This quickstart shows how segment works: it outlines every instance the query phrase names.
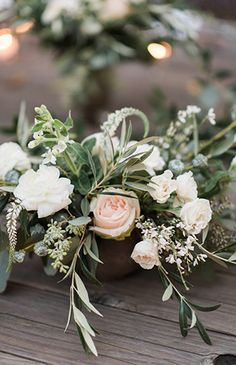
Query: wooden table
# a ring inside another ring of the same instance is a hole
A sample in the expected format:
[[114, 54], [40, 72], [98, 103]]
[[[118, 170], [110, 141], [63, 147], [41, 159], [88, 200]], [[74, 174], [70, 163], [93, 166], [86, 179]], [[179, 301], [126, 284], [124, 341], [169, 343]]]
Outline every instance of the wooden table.
[[0, 298], [1, 325], [0, 330], [0, 365], [76, 365], [185, 365], [210, 365], [219, 354], [236, 354], [236, 329], [235, 304], [236, 298], [234, 270], [218, 272], [214, 281], [210, 283], [202, 279], [189, 296], [198, 303], [207, 304], [223, 303], [218, 311], [206, 314], [201, 312], [200, 316], [206, 324], [213, 342], [212, 346], [204, 345], [195, 328], [186, 339], [181, 338], [178, 327], [178, 314], [176, 301], [171, 301], [165, 304], [161, 302], [162, 290], [157, 273], [153, 271], [141, 271], [123, 280], [107, 283], [101, 288], [90, 286], [90, 292], [96, 307], [103, 313], [104, 318], [90, 317], [93, 323], [100, 333], [96, 341], [99, 354], [98, 358], [84, 354], [82, 347], [73, 325], [64, 333], [69, 301], [68, 292], [69, 282], [57, 283], [58, 278], [46, 277], [42, 270], [40, 260], [34, 259], [23, 265], [18, 265], [13, 272], [7, 291]]

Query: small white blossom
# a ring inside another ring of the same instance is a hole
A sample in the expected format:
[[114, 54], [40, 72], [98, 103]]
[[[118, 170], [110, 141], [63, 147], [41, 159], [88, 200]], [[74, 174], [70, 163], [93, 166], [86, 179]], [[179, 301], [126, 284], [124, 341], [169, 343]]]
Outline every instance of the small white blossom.
[[186, 109], [187, 110], [180, 110], [178, 113], [178, 119], [182, 124], [186, 123], [187, 118], [193, 115], [198, 114], [201, 112], [201, 108], [197, 107], [199, 106], [192, 105], [188, 105]]
[[215, 125], [216, 123], [216, 115], [213, 108], [210, 108], [208, 112], [207, 117], [210, 123], [210, 124]]
[[47, 152], [46, 151], [43, 155], [42, 153], [42, 157], [44, 157], [43, 161], [41, 162], [45, 165], [49, 163], [53, 164], [54, 166], [56, 163], [56, 158], [51, 149], [48, 149]]
[[197, 107], [199, 106], [192, 105], [188, 105], [186, 111], [188, 116], [195, 114], [199, 114], [201, 112], [201, 108]]

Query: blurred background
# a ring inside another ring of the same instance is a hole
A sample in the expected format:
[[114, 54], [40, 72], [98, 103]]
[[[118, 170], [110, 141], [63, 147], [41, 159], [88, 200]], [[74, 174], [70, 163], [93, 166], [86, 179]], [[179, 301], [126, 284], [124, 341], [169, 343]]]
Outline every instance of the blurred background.
[[[152, 126], [155, 131], [164, 128], [166, 121], [174, 117], [177, 108], [184, 108], [189, 104], [195, 104], [206, 110], [213, 106], [222, 124], [234, 115], [234, 108], [236, 88], [235, 66], [236, 52], [236, 2], [232, 0], [155, 1], [137, 0], [111, 0], [93, 0], [93, 9], [87, 9], [83, 0], [64, 1], [58, 0], [51, 0], [47, 2], [40, 0], [18, 1], [0, 0], [1, 17], [0, 46], [0, 100], [1, 104], [0, 123], [3, 132], [9, 133], [13, 118], [18, 112], [22, 100], [26, 101], [29, 120], [33, 117], [33, 108], [43, 103], [60, 118], [65, 118], [70, 108], [82, 134], [98, 128], [99, 123], [108, 113], [124, 106], [137, 107], [145, 112], [152, 121]], [[98, 6], [104, 6], [104, 2], [109, 3], [102, 11]], [[121, 2], [125, 4], [126, 8], [121, 8]], [[73, 9], [77, 1], [77, 8]]]

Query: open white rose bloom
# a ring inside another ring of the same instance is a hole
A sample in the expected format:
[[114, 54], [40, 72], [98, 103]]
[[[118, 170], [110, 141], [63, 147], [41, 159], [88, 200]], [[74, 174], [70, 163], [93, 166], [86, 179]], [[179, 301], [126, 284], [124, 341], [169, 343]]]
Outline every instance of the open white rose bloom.
[[[217, 131], [211, 122], [211, 138], [202, 139], [201, 128], [208, 120], [197, 106], [188, 106], [186, 110], [180, 111], [177, 120], [171, 124], [163, 136], [148, 136], [149, 121], [141, 111], [131, 108], [124, 108], [109, 115], [98, 133], [92, 134], [79, 143], [71, 139], [70, 130], [74, 127], [70, 113], [65, 122], [55, 119], [43, 104], [36, 111], [35, 121], [27, 149], [23, 150], [19, 144], [10, 142], [0, 145], [0, 208], [7, 225], [1, 225], [2, 237], [8, 237], [7, 242], [0, 248], [7, 262], [8, 271], [2, 273], [1, 281], [5, 287], [12, 265], [23, 262], [26, 255], [33, 253], [43, 258], [43, 263], [56, 273], [63, 274], [71, 278], [69, 323], [72, 316], [75, 321], [85, 349], [97, 356], [97, 351], [93, 339], [95, 332], [84, 315], [85, 310], [101, 315], [91, 302], [83, 281], [84, 275], [97, 282], [104, 246], [110, 253], [109, 260], [104, 260], [103, 266], [110, 272], [116, 269], [122, 278], [126, 266], [156, 271], [164, 287], [163, 302], [176, 297], [180, 306], [180, 329], [183, 336], [187, 335], [190, 328], [197, 327], [204, 341], [210, 345], [210, 339], [196, 312], [204, 308], [189, 302], [186, 296], [181, 293], [179, 284], [188, 289], [191, 273], [200, 265], [206, 265], [211, 260], [221, 263], [236, 263], [233, 206], [227, 196], [227, 186], [236, 179], [235, 157], [232, 162], [224, 156], [229, 149], [235, 156], [235, 121], [229, 123], [225, 130]], [[136, 141], [133, 140], [131, 124], [127, 123], [132, 116], [139, 117], [144, 125], [144, 137]], [[56, 5], [52, 1], [48, 10], [50, 16], [54, 16], [60, 10], [61, 2]], [[40, 152], [40, 156], [32, 156], [34, 147]], [[124, 256], [127, 247], [131, 248], [130, 253]], [[217, 309], [217, 305], [206, 310]]]

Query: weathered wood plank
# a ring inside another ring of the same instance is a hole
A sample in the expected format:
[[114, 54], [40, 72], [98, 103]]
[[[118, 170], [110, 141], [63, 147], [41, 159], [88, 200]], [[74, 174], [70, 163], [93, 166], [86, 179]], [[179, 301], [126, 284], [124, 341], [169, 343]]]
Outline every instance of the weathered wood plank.
[[[68, 296], [63, 287], [57, 292], [50, 288], [47, 279], [39, 284], [39, 288], [34, 288], [31, 279], [36, 276], [33, 270], [30, 276], [31, 287], [12, 283], [9, 288], [8, 293], [0, 298], [0, 311], [5, 314], [1, 316], [5, 328], [0, 330], [0, 340], [11, 354], [15, 349], [15, 343], [19, 344], [19, 336], [22, 342], [18, 354], [25, 350], [26, 342], [22, 335], [18, 336], [14, 335], [14, 331], [21, 333], [24, 328], [24, 336], [29, 335], [31, 349], [30, 356], [34, 356], [37, 360], [46, 362], [55, 361], [59, 364], [65, 355], [69, 365], [78, 359], [87, 365], [104, 364], [114, 365], [127, 364], [148, 364], [152, 365], [177, 364], [189, 365], [189, 357], [191, 357], [191, 365], [204, 364], [210, 364], [210, 359], [214, 358], [217, 354], [234, 352], [236, 347], [236, 337], [224, 335], [216, 331], [210, 333], [215, 346], [210, 347], [202, 343], [195, 330], [187, 339], [181, 340], [176, 323], [170, 319], [162, 319], [162, 315], [159, 311], [159, 307], [157, 303], [155, 316], [147, 312], [150, 308], [149, 297], [140, 296], [139, 300], [146, 298], [146, 313], [137, 313], [139, 302], [136, 296], [133, 300], [137, 302], [136, 312], [121, 304], [110, 307], [110, 303], [97, 306], [104, 314], [104, 319], [94, 318], [94, 323], [102, 333], [97, 342], [101, 357], [97, 360], [85, 358], [74, 331], [70, 331], [67, 335], [63, 335], [63, 327], [65, 323]], [[138, 289], [137, 284], [133, 288], [129, 287], [130, 295], [126, 294], [127, 286], [125, 282], [140, 279], [142, 289], [144, 283], [149, 286], [149, 281], [142, 275], [138, 278], [129, 278], [121, 283], [117, 282], [109, 285], [113, 286], [113, 290], [121, 285], [124, 289], [125, 303], [130, 300]], [[39, 349], [46, 346], [46, 353], [40, 354]], [[106, 291], [107, 299], [112, 292]], [[19, 269], [17, 278], [20, 282], [20, 273]], [[37, 276], [41, 276], [36, 269]], [[32, 346], [31, 336], [34, 340]], [[152, 288], [151, 295], [155, 292]], [[166, 309], [165, 316], [169, 313]], [[14, 319], [13, 314], [18, 317]], [[46, 332], [48, 337], [44, 338]], [[119, 292], [118, 297], [123, 293]], [[107, 356], [110, 359], [107, 363]], [[222, 329], [218, 326], [218, 331]]]
[[[158, 318], [171, 320], [178, 323], [178, 303], [174, 300], [164, 304], [161, 300], [163, 290], [157, 273], [148, 271], [143, 271], [123, 280], [108, 283], [104, 283], [103, 287], [98, 288], [89, 284], [89, 291], [94, 302], [107, 306], [121, 309], [136, 313], [140, 313]], [[194, 302], [204, 305], [223, 303], [222, 305], [215, 313], [200, 313], [200, 317], [205, 321], [209, 329], [236, 335], [236, 319], [234, 310], [236, 291], [234, 284], [234, 277], [236, 274], [236, 267], [231, 267], [229, 271], [225, 271], [217, 272], [214, 281], [210, 283], [195, 275], [194, 279], [195, 287], [186, 295]], [[46, 278], [41, 268], [41, 263], [34, 260], [18, 270], [13, 274], [12, 279], [14, 282], [23, 283], [34, 287], [45, 288], [57, 292], [68, 294], [68, 282], [55, 283], [59, 279], [53, 278]], [[32, 273], [29, 278], [28, 272]]]
[[0, 357], [1, 365], [11, 365], [15, 364], [20, 365], [49, 365], [48, 363], [44, 362], [38, 362], [37, 360], [33, 359], [28, 359], [27, 357], [21, 356], [15, 356], [4, 351], [1, 351], [0, 349]]

